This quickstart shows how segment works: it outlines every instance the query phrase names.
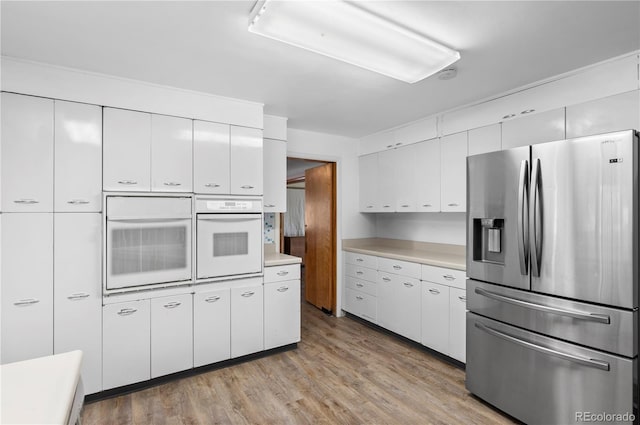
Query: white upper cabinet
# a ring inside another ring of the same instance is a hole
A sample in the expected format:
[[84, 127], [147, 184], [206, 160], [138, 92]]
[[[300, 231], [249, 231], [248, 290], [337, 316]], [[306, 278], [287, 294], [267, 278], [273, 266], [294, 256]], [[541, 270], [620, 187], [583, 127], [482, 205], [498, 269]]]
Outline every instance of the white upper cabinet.
[[100, 212], [102, 203], [102, 108], [98, 106], [72, 102], [61, 101], [55, 100], [55, 203], [54, 208], [56, 212]]
[[287, 148], [286, 141], [264, 138], [264, 162], [263, 166], [264, 174], [263, 178], [264, 182], [264, 212], [286, 212], [286, 203], [287, 157]]
[[378, 153], [378, 197], [379, 207], [381, 212], [395, 212], [396, 195], [395, 192], [398, 168], [398, 150], [394, 149], [389, 150]]
[[589, 102], [567, 107], [566, 110], [566, 137], [571, 138], [629, 129], [640, 129], [640, 91], [635, 90], [629, 92], [596, 100]]
[[229, 160], [230, 154], [230, 126], [226, 124], [215, 123], [195, 120], [193, 124], [194, 151], [193, 164], [194, 171], [193, 175], [194, 185], [193, 189], [195, 193], [215, 194], [226, 194], [230, 193], [230, 188], [229, 184], [230, 172]]
[[192, 121], [188, 119], [154, 114], [151, 118], [152, 129], [151, 156], [151, 190], [161, 192], [192, 192], [192, 144], [193, 140]]
[[554, 110], [507, 120], [502, 125], [502, 149], [506, 149], [564, 139], [565, 137], [565, 108], [560, 108]]
[[502, 133], [501, 124], [495, 124], [470, 130], [468, 131], [468, 154], [469, 156], [501, 150], [501, 131]]
[[49, 99], [6, 93], [2, 93], [1, 118], [1, 154], [2, 212], [53, 212], [53, 207], [54, 102]]
[[359, 150], [359, 155], [365, 155], [385, 150], [394, 147], [396, 142], [395, 137], [393, 130], [382, 132], [367, 136], [359, 140], [358, 144]]
[[360, 212], [379, 212], [379, 205], [377, 197], [378, 189], [378, 154], [376, 153], [371, 154], [359, 157], [359, 208]]
[[394, 130], [394, 146], [398, 147], [401, 146], [419, 142], [437, 137], [436, 116], [427, 118], [421, 120]]
[[417, 158], [417, 145], [415, 144], [395, 150], [394, 167], [395, 176], [390, 177], [394, 180], [395, 204], [395, 211], [400, 212], [416, 212], [417, 190], [417, 169], [422, 167]]
[[234, 126], [230, 127], [230, 193], [236, 195], [263, 195], [263, 143], [262, 130], [258, 129]]
[[466, 212], [466, 168], [467, 146], [467, 131], [448, 136], [442, 137], [440, 141], [441, 155], [441, 211], [446, 212]]
[[140, 112], [110, 108], [104, 108], [103, 115], [104, 119], [103, 138], [104, 147], [103, 152], [104, 157], [103, 180], [103, 187], [105, 191], [150, 191], [151, 187], [150, 180], [151, 158], [151, 114]]
[[417, 190], [416, 199], [417, 211], [432, 212], [440, 212], [441, 183], [441, 173], [440, 142], [439, 138], [418, 143], [415, 147], [415, 155], [417, 166], [414, 170], [416, 174], [415, 180]]

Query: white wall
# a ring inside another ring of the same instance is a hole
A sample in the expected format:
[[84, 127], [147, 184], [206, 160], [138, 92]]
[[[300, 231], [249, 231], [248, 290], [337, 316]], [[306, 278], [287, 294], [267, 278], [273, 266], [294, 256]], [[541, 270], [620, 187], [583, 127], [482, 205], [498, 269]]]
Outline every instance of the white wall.
[[460, 245], [466, 245], [466, 213], [406, 213], [384, 214], [376, 214], [376, 236], [383, 238], [400, 239], [416, 241]]

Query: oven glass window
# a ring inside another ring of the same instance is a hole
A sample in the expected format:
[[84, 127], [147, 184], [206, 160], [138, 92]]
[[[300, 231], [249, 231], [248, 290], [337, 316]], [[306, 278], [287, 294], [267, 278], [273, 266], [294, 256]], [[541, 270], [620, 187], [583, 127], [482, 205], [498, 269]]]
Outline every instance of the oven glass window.
[[116, 275], [178, 269], [183, 269], [187, 267], [187, 226], [164, 226], [162, 227], [136, 228], [121, 228], [112, 230], [112, 244], [111, 248], [112, 262], [111, 274]]
[[213, 257], [244, 255], [248, 255], [248, 242], [249, 236], [248, 232], [235, 232], [231, 233], [213, 233]]

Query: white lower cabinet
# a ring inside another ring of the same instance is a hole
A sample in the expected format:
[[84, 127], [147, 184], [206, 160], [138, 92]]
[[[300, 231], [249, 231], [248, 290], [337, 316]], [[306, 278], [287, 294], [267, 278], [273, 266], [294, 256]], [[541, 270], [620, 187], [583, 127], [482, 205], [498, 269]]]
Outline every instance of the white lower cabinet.
[[151, 378], [153, 378], [188, 369], [193, 368], [193, 324], [192, 293], [151, 299]]
[[373, 295], [347, 288], [345, 291], [345, 310], [352, 314], [374, 323], [378, 323], [377, 316], [378, 318], [377, 307], [377, 297]]
[[264, 288], [264, 349], [271, 349], [300, 341], [300, 280], [288, 280], [288, 281], [265, 283]]
[[54, 253], [54, 354], [62, 353], [73, 350], [82, 350], [83, 354], [81, 374], [85, 393], [92, 394], [102, 390], [102, 301], [101, 268], [102, 264], [101, 249], [102, 215], [98, 213], [61, 213], [54, 216], [54, 234], [64, 236], [55, 238]]
[[263, 293], [263, 289], [262, 282], [255, 284], [231, 288], [231, 357], [234, 358], [264, 350], [264, 338]]
[[456, 288], [450, 288], [449, 317], [449, 355], [454, 358], [462, 362], [466, 362], [466, 294], [465, 290]]
[[449, 295], [450, 287], [430, 282], [422, 281], [421, 307], [422, 311], [421, 338], [421, 343], [428, 347], [445, 354], [449, 354], [449, 305], [450, 299]]
[[398, 334], [415, 341], [420, 342], [421, 336], [420, 325], [421, 327], [420, 280], [405, 276], [392, 274], [378, 271], [378, 324]]
[[151, 326], [150, 299], [104, 305], [103, 310], [103, 386], [105, 390], [150, 379]]
[[229, 359], [231, 355], [231, 315], [230, 288], [225, 288], [193, 294], [193, 359], [194, 367], [197, 367]]

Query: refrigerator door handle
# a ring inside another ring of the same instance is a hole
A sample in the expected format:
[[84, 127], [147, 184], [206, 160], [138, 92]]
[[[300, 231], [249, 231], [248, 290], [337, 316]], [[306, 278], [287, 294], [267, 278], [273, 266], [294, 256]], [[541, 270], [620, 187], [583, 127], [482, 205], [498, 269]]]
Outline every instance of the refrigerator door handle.
[[516, 298], [509, 297], [479, 288], [475, 288], [475, 293], [488, 298], [526, 308], [574, 318], [608, 324], [612, 323], [611, 322], [610, 316], [606, 315], [579, 311], [549, 306], [524, 300]]
[[528, 218], [528, 205], [529, 179], [528, 173], [529, 169], [527, 160], [522, 160], [520, 166], [518, 190], [517, 232], [518, 248], [520, 267], [520, 271], [523, 276], [528, 274], [529, 245]]
[[608, 371], [610, 370], [610, 364], [605, 361], [584, 357], [573, 354], [560, 351], [538, 345], [533, 343], [496, 330], [488, 326], [479, 323], [475, 323], [475, 327], [489, 334], [529, 349], [560, 358], [582, 365]]
[[536, 159], [532, 164], [531, 193], [533, 198], [532, 203], [532, 207], [533, 216], [531, 221], [532, 227], [530, 233], [532, 238], [533, 244], [530, 250], [531, 252], [531, 272], [533, 277], [540, 277], [540, 264], [542, 244], [542, 224], [543, 220], [542, 213], [542, 203], [540, 187], [540, 160]]

